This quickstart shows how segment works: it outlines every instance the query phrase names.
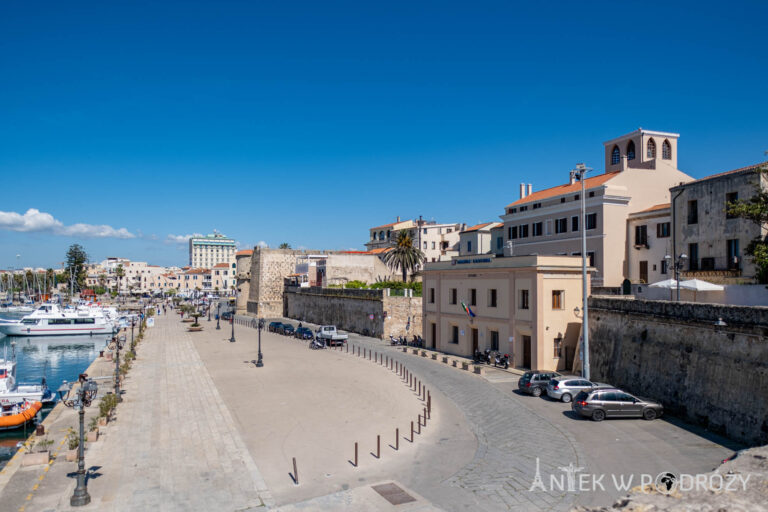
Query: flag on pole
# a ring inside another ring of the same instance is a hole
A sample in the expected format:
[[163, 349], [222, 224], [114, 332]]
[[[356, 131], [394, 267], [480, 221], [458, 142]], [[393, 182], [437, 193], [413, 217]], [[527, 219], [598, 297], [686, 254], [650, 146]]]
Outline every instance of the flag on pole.
[[462, 307], [465, 312], [470, 318], [474, 318], [476, 316], [472, 310], [462, 301], [461, 304]]

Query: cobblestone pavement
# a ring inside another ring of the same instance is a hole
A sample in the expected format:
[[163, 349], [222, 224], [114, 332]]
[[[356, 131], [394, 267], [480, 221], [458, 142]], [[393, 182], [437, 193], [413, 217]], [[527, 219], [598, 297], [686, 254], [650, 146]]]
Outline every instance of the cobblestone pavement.
[[118, 408], [118, 418], [114, 425], [110, 425], [107, 442], [95, 444], [87, 457], [88, 466], [103, 468], [102, 475], [89, 481], [89, 490], [93, 499], [92, 504], [79, 510], [145, 511], [150, 510], [176, 511], [203, 510], [233, 511], [271, 505], [272, 499], [261, 476], [213, 382], [192, 343], [190, 335], [179, 329], [176, 315], [158, 318], [147, 339], [139, 348], [137, 363], [127, 379], [124, 401]]

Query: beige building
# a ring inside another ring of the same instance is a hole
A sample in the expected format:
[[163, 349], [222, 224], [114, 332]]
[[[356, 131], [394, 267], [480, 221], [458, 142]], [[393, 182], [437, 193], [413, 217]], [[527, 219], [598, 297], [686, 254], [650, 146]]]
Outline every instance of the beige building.
[[501, 252], [503, 248], [503, 224], [498, 222], [488, 222], [469, 227], [459, 233], [459, 255], [463, 256], [473, 254], [485, 254]]
[[404, 230], [408, 231], [414, 245], [420, 248], [424, 254], [427, 262], [446, 261], [459, 254], [459, 233], [466, 228], [466, 224], [460, 223], [438, 223], [434, 221], [426, 221], [422, 219], [401, 221], [399, 216], [395, 222], [371, 228], [369, 241], [365, 244], [368, 250], [372, 252], [385, 250], [393, 246], [400, 231]]
[[235, 276], [236, 272], [236, 263], [217, 263], [211, 270], [211, 288], [206, 290], [225, 295], [232, 295], [236, 286], [236, 280]]
[[650, 284], [675, 277], [670, 260], [665, 257], [672, 254], [671, 228], [671, 209], [669, 203], [662, 203], [638, 212], [631, 213], [627, 220], [627, 245], [626, 249], [628, 266], [627, 278], [633, 284]]
[[566, 184], [535, 192], [521, 184], [521, 198], [508, 205], [502, 218], [505, 227], [504, 244], [511, 242], [513, 255], [580, 255], [582, 229], [586, 229], [587, 253], [590, 266], [597, 268], [592, 280], [593, 287], [619, 287], [629, 271], [625, 248], [627, 244], [627, 220], [630, 213], [644, 210], [658, 204], [670, 201], [670, 188], [682, 182], [690, 181], [691, 177], [677, 169], [677, 134], [640, 129], [604, 143], [606, 172], [585, 179], [586, 226], [582, 226], [581, 209], [581, 183], [571, 178]]
[[247, 310], [247, 303], [250, 293], [250, 281], [251, 261], [253, 250], [241, 250], [236, 253], [236, 287], [237, 291], [236, 300], [236, 310], [238, 314], [245, 314]]
[[[426, 267], [423, 278], [423, 332], [426, 346], [448, 353], [471, 357], [475, 350], [491, 349], [510, 354], [510, 366], [546, 370], [570, 370], [573, 365], [582, 321], [573, 308], [581, 308], [582, 292], [581, 257], [535, 255], [497, 258], [492, 254], [471, 258], [457, 258], [450, 262], [429, 263]], [[477, 316], [471, 317], [464, 311], [462, 302]]]
[[224, 263], [235, 264], [236, 241], [222, 234], [215, 231], [207, 236], [195, 237], [189, 238], [189, 263], [191, 267], [208, 268], [212, 268], [215, 264]]
[[758, 169], [768, 167], [768, 162], [709, 176], [670, 189], [673, 200], [673, 236], [676, 257], [684, 253], [687, 257], [683, 269], [685, 278], [695, 278], [727, 284], [755, 281], [756, 268], [750, 257], [744, 255], [745, 249], [754, 238], [765, 239], [768, 234], [768, 226], [760, 226], [749, 220], [727, 216], [725, 204], [740, 199], [749, 199], [755, 196], [759, 190], [768, 191], [768, 178]]

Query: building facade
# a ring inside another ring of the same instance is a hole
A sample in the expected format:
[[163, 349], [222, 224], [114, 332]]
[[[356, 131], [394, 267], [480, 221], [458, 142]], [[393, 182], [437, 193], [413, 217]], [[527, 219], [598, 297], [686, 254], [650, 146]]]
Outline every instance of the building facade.
[[752, 260], [744, 255], [744, 250], [754, 238], [765, 239], [768, 234], [768, 226], [759, 226], [750, 220], [729, 216], [726, 211], [726, 204], [741, 199], [749, 199], [757, 195], [758, 191], [768, 191], [768, 177], [759, 170], [768, 168], [768, 161], [747, 167], [709, 176], [674, 187], [670, 190], [673, 200], [673, 238], [675, 258], [685, 253], [684, 274], [686, 278], [696, 278], [726, 284], [755, 282], [756, 268]]
[[237, 314], [245, 314], [247, 310], [247, 303], [250, 293], [250, 282], [251, 258], [254, 250], [241, 250], [236, 253], [236, 308]]
[[211, 268], [218, 263], [227, 263], [231, 264], [235, 263], [236, 241], [222, 234], [215, 231], [207, 236], [195, 237], [189, 238], [189, 263], [190, 267]]
[[394, 245], [400, 231], [406, 230], [411, 238], [413, 245], [420, 248], [424, 254], [427, 262], [448, 261], [454, 256], [459, 254], [459, 233], [466, 228], [466, 224], [460, 223], [438, 223], [434, 221], [426, 221], [422, 219], [401, 221], [397, 216], [396, 222], [370, 228], [369, 233], [369, 241], [365, 244], [368, 250], [372, 252], [386, 250]]
[[[426, 346], [448, 353], [471, 357], [475, 350], [491, 349], [510, 355], [510, 365], [514, 367], [547, 370], [570, 370], [574, 362], [582, 322], [575, 309], [582, 304], [582, 258], [567, 256], [521, 256], [496, 258], [492, 254], [479, 257], [460, 257], [451, 262], [440, 262], [426, 265], [423, 278], [423, 335]], [[464, 309], [462, 303], [468, 307], [475, 316], [470, 316]]]
[[630, 213], [627, 222], [627, 245], [626, 249], [628, 266], [627, 278], [633, 284], [649, 284], [673, 278], [674, 274], [671, 258], [666, 257], [672, 254], [671, 225], [671, 209], [669, 203], [663, 203], [638, 212]]
[[677, 169], [677, 134], [639, 129], [633, 132], [604, 143], [606, 163], [605, 172], [584, 180], [586, 211], [586, 220], [581, 217], [582, 184], [570, 175], [568, 183], [536, 192], [522, 185], [520, 199], [508, 205], [501, 217], [504, 223], [504, 245], [511, 243], [513, 255], [581, 255], [582, 230], [586, 230], [588, 263], [596, 269], [592, 279], [592, 286], [619, 287], [627, 274], [628, 266], [625, 248], [627, 244], [627, 220], [630, 213], [644, 210], [658, 204], [670, 201], [670, 188], [682, 182], [690, 181], [691, 177]]
[[469, 227], [459, 233], [459, 256], [474, 254], [484, 254], [495, 253], [503, 249], [503, 224], [498, 222], [488, 222]]

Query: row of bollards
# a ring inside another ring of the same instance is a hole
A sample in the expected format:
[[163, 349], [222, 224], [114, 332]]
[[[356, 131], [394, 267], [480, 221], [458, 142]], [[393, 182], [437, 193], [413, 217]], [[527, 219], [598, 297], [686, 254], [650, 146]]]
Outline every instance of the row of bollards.
[[[384, 366], [398, 375], [404, 383], [408, 383], [409, 389], [417, 393], [418, 397], [425, 403], [422, 414], [419, 414], [414, 426], [414, 421], [410, 421], [410, 437], [409, 442], [413, 443], [416, 435], [420, 435], [422, 427], [426, 428], [428, 419], [431, 419], [431, 394], [423, 383], [405, 367], [402, 363], [370, 349], [352, 346], [352, 354]], [[359, 457], [358, 444], [357, 440], [354, 444], [354, 459], [349, 461], [354, 468], [359, 467]], [[377, 435], [376, 444], [376, 453], [371, 453], [376, 459], [381, 459], [381, 435]], [[399, 428], [395, 428], [395, 444], [389, 446], [398, 452], [400, 437]], [[345, 351], [349, 354], [349, 344]], [[294, 475], [296, 473], [294, 458]]]

